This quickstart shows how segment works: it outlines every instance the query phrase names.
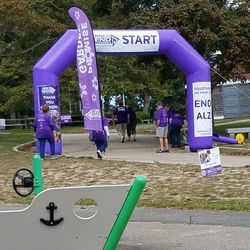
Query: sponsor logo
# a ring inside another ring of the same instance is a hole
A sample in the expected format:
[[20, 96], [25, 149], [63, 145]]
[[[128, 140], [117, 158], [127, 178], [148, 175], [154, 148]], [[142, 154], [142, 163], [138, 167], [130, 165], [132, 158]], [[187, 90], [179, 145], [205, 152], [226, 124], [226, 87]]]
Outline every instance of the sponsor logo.
[[86, 112], [86, 117], [90, 120], [97, 120], [101, 119], [101, 113], [99, 109], [91, 109], [87, 114]]
[[54, 89], [56, 88], [50, 87], [42, 87], [41, 91], [43, 95], [44, 94], [54, 94], [56, 90]]
[[112, 35], [95, 35], [95, 42], [98, 46], [99, 45], [114, 46], [119, 40], [120, 39]]

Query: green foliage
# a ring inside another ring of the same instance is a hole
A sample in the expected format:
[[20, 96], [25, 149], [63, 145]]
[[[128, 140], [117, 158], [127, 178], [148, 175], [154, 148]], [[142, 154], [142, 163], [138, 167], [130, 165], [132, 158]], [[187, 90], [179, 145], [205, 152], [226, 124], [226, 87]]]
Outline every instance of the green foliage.
[[136, 113], [137, 119], [137, 120], [141, 121], [142, 120], [149, 119], [149, 114], [146, 112], [140, 111]]
[[[131, 29], [141, 28], [146, 29], [175, 29], [181, 33], [193, 47], [209, 61], [224, 78], [213, 72], [213, 83], [216, 84], [230, 78], [239, 78], [241, 73], [249, 72], [250, 68], [249, 57], [249, 29], [250, 25], [249, 12], [249, 3], [245, 1], [231, 1], [229, 5], [227, 0], [171, 0], [167, 1], [155, 0], [106, 0], [102, 1], [92, 0], [87, 1], [73, 0], [55, 0], [51, 1], [39, 0], [1, 0], [0, 6], [0, 112], [6, 116], [12, 113], [33, 114], [32, 85], [32, 67], [42, 56], [59, 38], [68, 28], [76, 28], [67, 12], [68, 8], [74, 5], [85, 9], [90, 18], [95, 29], [100, 28], [110, 29], [114, 28]], [[106, 101], [111, 100], [112, 96], [126, 95], [126, 100], [136, 104], [139, 109], [143, 105], [148, 108], [150, 100], [164, 99], [175, 110], [185, 113], [185, 80], [180, 72], [164, 57], [144, 57], [102, 57], [98, 58], [100, 80], [102, 87], [102, 92]], [[74, 65], [60, 78], [60, 92], [62, 112], [77, 112], [79, 105], [79, 92], [76, 66]], [[214, 51], [220, 50], [222, 55], [214, 56]], [[106, 102], [105, 111], [109, 108]]]
[[135, 97], [139, 96], [143, 98], [150, 93], [151, 96], [155, 97], [159, 96], [163, 97], [167, 90], [166, 86], [162, 85], [160, 82], [159, 76], [160, 72], [157, 63], [148, 64], [143, 61], [138, 61], [136, 57], [100, 57], [99, 60], [99, 64], [100, 80], [102, 84], [102, 91], [103, 95], [108, 96], [121, 96], [124, 94], [130, 102], [134, 102]]
[[[150, 28], [175, 29], [180, 32], [183, 37], [187, 39], [192, 46], [210, 62], [212, 67], [216, 65], [216, 71], [225, 78], [221, 78], [218, 74], [213, 73], [213, 84], [225, 81], [225, 79], [239, 78], [239, 74], [249, 72], [250, 66], [248, 54], [249, 48], [249, 30], [250, 24], [249, 11], [250, 3], [242, 1], [233, 1], [232, 6], [228, 5], [228, 1], [218, 0], [211, 1], [207, 0], [203, 1], [199, 0], [187, 0], [179, 1], [171, 0], [169, 1], [161, 1], [158, 9], [144, 8], [139, 9], [135, 12], [131, 12], [127, 22], [132, 26], [138, 28]], [[221, 51], [222, 55], [214, 58], [214, 51]]]

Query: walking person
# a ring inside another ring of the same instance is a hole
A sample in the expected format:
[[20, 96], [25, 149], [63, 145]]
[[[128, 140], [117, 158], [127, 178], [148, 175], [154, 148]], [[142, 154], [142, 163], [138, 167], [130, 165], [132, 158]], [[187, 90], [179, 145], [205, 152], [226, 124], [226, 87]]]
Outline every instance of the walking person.
[[132, 140], [131, 139], [131, 136], [133, 136], [133, 141], [136, 141], [136, 133], [137, 119], [136, 114], [132, 107], [132, 106], [129, 105], [128, 108], [129, 121], [127, 125], [127, 131], [128, 141]]
[[181, 148], [181, 130], [184, 124], [184, 118], [178, 113], [177, 113], [173, 115], [171, 124], [172, 136], [172, 147], [174, 148], [176, 147]]
[[105, 117], [102, 118], [103, 126], [104, 131], [93, 131], [93, 139], [97, 149], [97, 155], [98, 159], [102, 159], [106, 150], [108, 146], [109, 130], [108, 126], [109, 122], [109, 120]]
[[50, 115], [48, 114], [49, 110], [49, 106], [46, 104], [41, 107], [42, 112], [39, 113], [37, 117], [36, 117], [33, 125], [34, 129], [34, 134], [37, 139], [39, 143], [39, 151], [41, 159], [44, 160], [45, 158], [45, 149], [46, 141], [48, 141], [50, 146], [50, 149], [51, 159], [56, 159], [55, 152], [55, 143], [54, 139], [55, 131], [54, 124]]
[[165, 109], [163, 104], [162, 101], [158, 101], [156, 105], [157, 105], [156, 118], [156, 136], [159, 138], [160, 148], [161, 149], [157, 150], [157, 153], [169, 152], [168, 139], [167, 140], [168, 134], [168, 122], [171, 122], [171, 118], [168, 114], [167, 110]]
[[117, 131], [120, 137], [121, 141], [121, 143], [124, 143], [126, 130], [127, 130], [127, 124], [129, 120], [129, 116], [127, 108], [123, 104], [123, 100], [119, 99], [121, 100], [118, 100], [118, 105], [115, 109], [113, 113], [113, 123], [114, 125], [116, 120], [117, 127]]

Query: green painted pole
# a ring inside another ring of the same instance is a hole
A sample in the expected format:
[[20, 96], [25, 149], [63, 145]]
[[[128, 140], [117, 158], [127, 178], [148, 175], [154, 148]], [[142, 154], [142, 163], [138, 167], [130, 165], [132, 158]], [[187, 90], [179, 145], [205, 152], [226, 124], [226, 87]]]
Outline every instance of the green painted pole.
[[103, 250], [115, 250], [124, 231], [136, 205], [143, 190], [147, 182], [147, 178], [144, 176], [137, 176], [135, 179], [133, 184], [119, 213], [111, 231], [103, 248]]
[[39, 155], [34, 155], [33, 159], [33, 163], [34, 181], [33, 183], [34, 187], [34, 191], [35, 195], [37, 195], [41, 192], [43, 191], [44, 181], [43, 182], [42, 171], [42, 163], [41, 159]]

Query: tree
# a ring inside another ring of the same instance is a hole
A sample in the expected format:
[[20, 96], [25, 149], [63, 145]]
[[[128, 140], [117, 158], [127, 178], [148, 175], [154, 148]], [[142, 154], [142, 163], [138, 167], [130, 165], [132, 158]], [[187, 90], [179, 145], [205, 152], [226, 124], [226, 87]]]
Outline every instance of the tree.
[[144, 63], [148, 60], [146, 56], [144, 59], [138, 60], [137, 57], [121, 57], [103, 57], [99, 58], [99, 64], [100, 80], [102, 84], [103, 89], [102, 93], [106, 96], [121, 96], [124, 94], [129, 102], [135, 103], [136, 98], [142, 100], [145, 106], [145, 100], [153, 98], [163, 98], [165, 93], [167, 92], [166, 84], [162, 84], [159, 78], [160, 72], [159, 64], [161, 64], [160, 60], [155, 60], [151, 63]]
[[[133, 28], [154, 29], [158, 28], [169, 29], [173, 28], [180, 32], [192, 46], [210, 62], [212, 69], [216, 66], [216, 71], [226, 79], [237, 77], [244, 71], [248, 73], [250, 65], [248, 53], [249, 49], [249, 1], [231, 1], [230, 6], [227, 0], [128, 0], [106, 0], [102, 1], [92, 0], [85, 2], [78, 0], [55, 0], [51, 1], [39, 0], [30, 1], [26, 0], [2, 0], [0, 4], [0, 92], [0, 112], [7, 114], [11, 111], [19, 110], [18, 104], [29, 102], [29, 105], [24, 104], [23, 113], [33, 113], [32, 86], [32, 67], [37, 61], [68, 28], [76, 28], [68, 15], [67, 10], [72, 4], [85, 9], [91, 20], [94, 28]], [[170, 102], [175, 109], [182, 109], [185, 105], [185, 82], [182, 75], [172, 64], [162, 57], [125, 57], [121, 58], [109, 57], [101, 57], [99, 60], [100, 78], [105, 97], [108, 101], [112, 95], [126, 94], [131, 101], [137, 98], [147, 107], [147, 100], [158, 99], [165, 97], [166, 101]], [[62, 110], [69, 110], [69, 101], [74, 99], [77, 105], [79, 100], [76, 66], [72, 66], [62, 77], [60, 82]], [[213, 85], [225, 81], [213, 73]], [[14, 95], [13, 88], [21, 94], [18, 98]], [[214, 52], [220, 50], [221, 56], [215, 56]]]
[[32, 94], [32, 68], [37, 59], [51, 46], [51, 42], [55, 40], [59, 35], [61, 31], [65, 28], [65, 25], [61, 24], [47, 15], [36, 12], [36, 8], [33, 4], [34, 2], [22, 0], [18, 1], [8, 0], [1, 1], [0, 10], [0, 28], [1, 32], [0, 49], [0, 58], [1, 62], [0, 71], [0, 86], [4, 88], [5, 97], [8, 97], [8, 101], [4, 100], [0, 104], [0, 109], [6, 114], [13, 112], [19, 112], [22, 106], [22, 113], [31, 113], [33, 105]]
[[[211, 67], [217, 66], [216, 70], [227, 79], [235, 78], [243, 71], [248, 72], [250, 65], [247, 51], [249, 51], [249, 33], [250, 21], [249, 10], [250, 4], [245, 1], [234, 1], [232, 5], [228, 5], [228, 1], [220, 0], [215, 0], [211, 1], [207, 0], [202, 1], [198, 0], [189, 0], [177, 1], [161, 1], [160, 8], [156, 11], [149, 8], [142, 9], [130, 14], [128, 21], [131, 25], [140, 28], [150, 27], [169, 29], [173, 28], [180, 32], [183, 37], [202, 55], [211, 63]], [[216, 84], [226, 80], [213, 74], [214, 83]], [[215, 59], [213, 53], [218, 50], [223, 54]], [[240, 73], [239, 67], [243, 70]]]

